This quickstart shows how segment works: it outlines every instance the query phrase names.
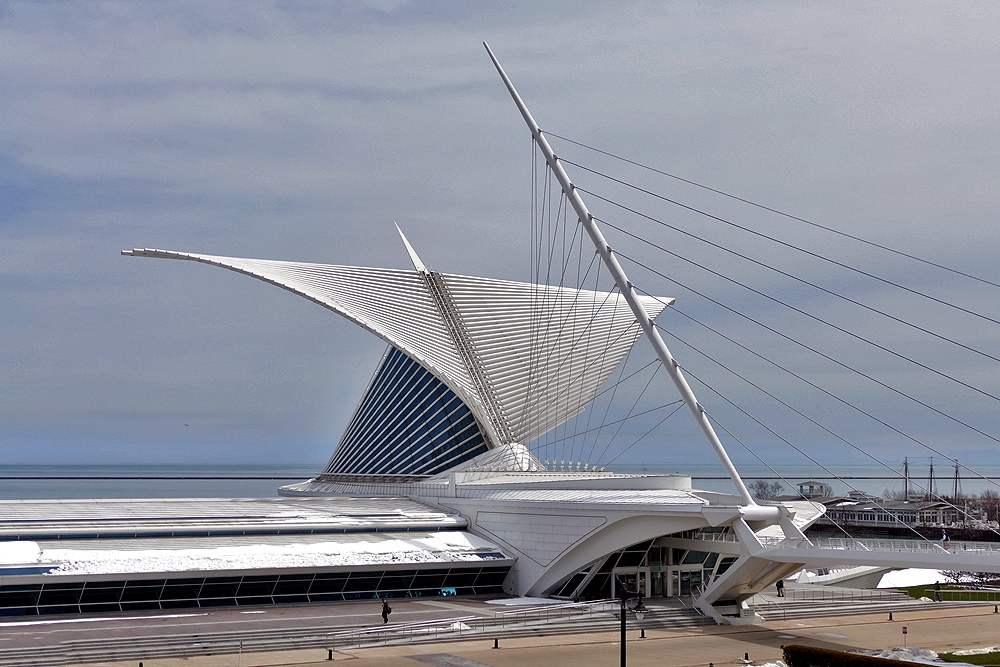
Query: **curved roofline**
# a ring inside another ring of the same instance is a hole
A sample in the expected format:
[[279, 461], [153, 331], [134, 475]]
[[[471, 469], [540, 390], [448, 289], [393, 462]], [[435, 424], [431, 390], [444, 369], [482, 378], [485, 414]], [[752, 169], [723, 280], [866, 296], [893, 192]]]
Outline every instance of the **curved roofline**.
[[[491, 449], [500, 443], [493, 426], [486, 417], [479, 398], [471, 395], [432, 362], [413, 350], [403, 342], [396, 340], [380, 331], [371, 324], [345, 310], [323, 301], [295, 288], [265, 276], [220, 261], [228, 258], [175, 251], [143, 248], [144, 249], [121, 250], [123, 256], [136, 256], [157, 258], [189, 260], [215, 266], [255, 278], [305, 298], [341, 316], [376, 336], [386, 343], [400, 350], [430, 372], [459, 396], [472, 412], [480, 426], [489, 437], [489, 445]], [[407, 274], [414, 274], [417, 272], [401, 269], [386, 269]]]
[[[490, 450], [508, 441], [526, 443], [571, 418], [590, 400], [583, 397], [603, 383], [636, 339], [621, 342], [624, 330], [605, 348], [599, 344], [604, 337], [598, 336], [594, 345], [564, 350], [552, 364], [547, 354], [539, 367], [531, 349], [541, 341], [527, 332], [538, 309], [547, 305], [536, 304], [532, 295], [549, 293], [556, 297], [550, 306], [559, 309], [561, 326], [583, 316], [583, 325], [604, 327], [608, 334], [635, 324], [634, 314], [621, 312], [616, 323], [620, 297], [616, 295], [605, 314], [574, 312], [578, 304], [601, 301], [598, 310], [603, 311], [613, 293], [453, 274], [435, 274], [445, 279], [458, 325], [446, 318], [445, 306], [437, 302], [425, 278], [419, 271], [228, 257], [149, 248], [122, 250], [122, 255], [195, 261], [247, 275], [313, 301], [363, 328], [412, 359], [458, 396], [476, 419]], [[549, 384], [582, 382], [577, 401], [549, 395]], [[501, 438], [501, 426], [491, 418], [491, 404], [501, 419], [516, 419], [516, 431]], [[673, 303], [673, 298], [646, 297], [653, 318]], [[463, 345], [472, 346], [482, 367], [471, 368]], [[561, 333], [552, 330], [543, 337], [553, 345]], [[465, 335], [466, 341], [455, 333], [456, 326]], [[526, 363], [528, 374], [519, 372]]]

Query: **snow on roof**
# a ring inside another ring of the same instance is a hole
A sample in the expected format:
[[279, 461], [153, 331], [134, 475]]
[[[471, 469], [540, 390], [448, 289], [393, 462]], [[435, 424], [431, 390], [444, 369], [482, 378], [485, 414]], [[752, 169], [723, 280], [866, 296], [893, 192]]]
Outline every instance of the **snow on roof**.
[[269, 536], [265, 539], [237, 538], [134, 539], [124, 540], [75, 540], [69, 541], [0, 543], [0, 559], [6, 564], [29, 565], [39, 563], [54, 567], [46, 576], [75, 575], [166, 574], [186, 572], [268, 570], [298, 568], [335, 568], [361, 566], [511, 560], [497, 545], [464, 531], [441, 531], [434, 532], [398, 534], [368, 533], [347, 535]]
[[0, 535], [42, 538], [107, 535], [230, 532], [324, 531], [397, 528], [448, 529], [464, 528], [468, 523], [461, 516], [406, 498], [285, 498], [228, 499], [133, 499], [0, 501]]
[[549, 489], [475, 489], [463, 490], [459, 496], [504, 501], [537, 502], [592, 503], [640, 504], [651, 508], [659, 505], [661, 509], [669, 509], [673, 507], [682, 507], [689, 509], [708, 504], [705, 500], [688, 491], [667, 489], [568, 489], [553, 488]]

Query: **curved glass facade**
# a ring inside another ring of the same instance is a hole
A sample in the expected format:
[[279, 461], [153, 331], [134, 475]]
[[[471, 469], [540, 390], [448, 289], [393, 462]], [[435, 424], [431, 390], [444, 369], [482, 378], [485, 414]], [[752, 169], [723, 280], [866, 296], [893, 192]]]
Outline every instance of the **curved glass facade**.
[[502, 584], [510, 568], [506, 566], [464, 566], [401, 570], [351, 572], [347, 571], [256, 576], [206, 577], [176, 579], [67, 582], [53, 581], [42, 584], [0, 585], [0, 616], [82, 613], [230, 606], [282, 604], [384, 598], [405, 598], [456, 595], [503, 595]]
[[334, 475], [434, 475], [488, 451], [486, 440], [470, 410], [453, 391], [416, 362], [394, 347], [390, 347], [380, 364], [324, 473]]

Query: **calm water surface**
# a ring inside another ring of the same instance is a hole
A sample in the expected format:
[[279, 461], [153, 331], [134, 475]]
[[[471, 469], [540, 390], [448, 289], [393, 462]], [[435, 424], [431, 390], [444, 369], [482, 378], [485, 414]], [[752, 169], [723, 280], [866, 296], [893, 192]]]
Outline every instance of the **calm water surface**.
[[[278, 487], [311, 478], [322, 466], [266, 464], [235, 466], [52, 466], [0, 465], [0, 499], [138, 498], [173, 497], [277, 497]], [[761, 478], [781, 482], [789, 492], [797, 482], [814, 479], [831, 483], [835, 493], [846, 494], [853, 488], [874, 494], [902, 489], [901, 470], [895, 473], [876, 466], [849, 466], [836, 470], [843, 480], [829, 480], [829, 474], [812, 466], [775, 466], [773, 472], [764, 466], [740, 466], [741, 475], [748, 481]], [[665, 466], [661, 465], [623, 465], [615, 466], [616, 472], [680, 473], [693, 475], [695, 488], [732, 493], [732, 486], [720, 465]], [[974, 466], [976, 472], [999, 479], [984, 481], [967, 471], [962, 470], [961, 491], [967, 494], [977, 494], [988, 488], [1000, 492], [1000, 466]], [[935, 468], [937, 493], [951, 494], [953, 487], [953, 469], [944, 464]], [[927, 464], [910, 467], [915, 486], [927, 486]]]
[[312, 466], [271, 465], [226, 466], [0, 466], [0, 499], [135, 498], [184, 497], [275, 497], [279, 486], [307, 479], [314, 475], [323, 464]]

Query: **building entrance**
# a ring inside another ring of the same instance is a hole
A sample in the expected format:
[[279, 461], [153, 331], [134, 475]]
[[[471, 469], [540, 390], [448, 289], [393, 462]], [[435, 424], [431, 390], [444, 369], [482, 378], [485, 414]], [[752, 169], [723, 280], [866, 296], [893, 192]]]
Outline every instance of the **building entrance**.
[[667, 595], [680, 595], [685, 596], [700, 592], [702, 587], [703, 579], [703, 569], [690, 569], [670, 568], [670, 589]]
[[645, 597], [649, 597], [651, 593], [650, 586], [651, 577], [650, 576], [649, 568], [615, 568], [613, 573], [612, 582], [612, 597], [616, 597], [619, 587], [623, 586], [628, 590], [641, 592]]

